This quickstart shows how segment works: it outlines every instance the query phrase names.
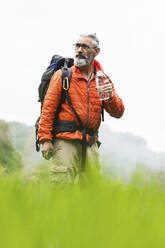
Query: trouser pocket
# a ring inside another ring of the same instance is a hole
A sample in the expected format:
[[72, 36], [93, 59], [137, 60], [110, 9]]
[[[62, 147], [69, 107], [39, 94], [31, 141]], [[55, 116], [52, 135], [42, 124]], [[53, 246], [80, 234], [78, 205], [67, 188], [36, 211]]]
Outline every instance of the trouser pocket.
[[52, 167], [50, 170], [50, 179], [51, 183], [56, 184], [74, 184], [76, 176], [76, 171], [74, 167], [68, 167], [60, 166], [58, 167]]

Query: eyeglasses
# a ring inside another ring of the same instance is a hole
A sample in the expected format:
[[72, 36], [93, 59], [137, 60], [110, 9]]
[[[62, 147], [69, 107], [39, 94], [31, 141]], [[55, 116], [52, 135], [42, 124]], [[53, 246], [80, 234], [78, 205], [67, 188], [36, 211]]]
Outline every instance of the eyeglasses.
[[76, 50], [78, 50], [80, 47], [84, 50], [88, 50], [92, 48], [96, 49], [95, 48], [97, 47], [91, 47], [88, 45], [84, 43], [80, 44], [81, 43], [77, 43], [73, 45]]

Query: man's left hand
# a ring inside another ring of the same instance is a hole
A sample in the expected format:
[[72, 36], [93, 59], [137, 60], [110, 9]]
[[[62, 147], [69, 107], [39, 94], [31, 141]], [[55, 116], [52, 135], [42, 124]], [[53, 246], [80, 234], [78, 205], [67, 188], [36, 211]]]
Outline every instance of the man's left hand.
[[108, 82], [105, 82], [104, 81], [105, 85], [97, 87], [95, 88], [97, 89], [99, 93], [108, 93], [110, 98], [113, 96], [113, 90], [112, 92], [113, 86], [113, 85], [110, 81], [109, 83], [109, 79]]

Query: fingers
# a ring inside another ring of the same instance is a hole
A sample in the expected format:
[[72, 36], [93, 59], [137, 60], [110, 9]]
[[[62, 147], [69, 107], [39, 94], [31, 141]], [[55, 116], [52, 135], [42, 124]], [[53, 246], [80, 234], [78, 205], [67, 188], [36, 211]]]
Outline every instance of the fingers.
[[52, 143], [48, 142], [44, 142], [42, 146], [42, 155], [45, 159], [49, 160], [52, 156], [53, 154], [52, 153], [54, 148]]
[[52, 151], [48, 150], [50, 151], [44, 151], [43, 149], [42, 154], [42, 156], [47, 160], [49, 160], [53, 155]]
[[112, 85], [108, 84], [102, 86], [95, 88], [101, 93], [108, 93], [112, 92]]
[[42, 151], [42, 154], [43, 158], [48, 159], [48, 155], [47, 157], [48, 153], [47, 151]]

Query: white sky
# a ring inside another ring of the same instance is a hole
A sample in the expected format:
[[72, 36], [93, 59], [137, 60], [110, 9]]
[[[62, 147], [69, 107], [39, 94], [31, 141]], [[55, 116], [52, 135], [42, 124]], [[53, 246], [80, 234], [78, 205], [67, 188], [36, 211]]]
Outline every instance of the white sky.
[[118, 93], [123, 100], [126, 109], [124, 115], [121, 119], [110, 118], [106, 115], [106, 119], [113, 131], [129, 132], [144, 137], [148, 143], [148, 147], [154, 151], [165, 151], [165, 83], [165, 75], [164, 71], [165, 59], [165, 14], [164, 16], [165, 5], [164, 1], [156, 0], [115, 0], [89, 1], [85, 0], [81, 1], [76, 0], [64, 1], [49, 0], [45, 1], [41, 0], [17, 0], [13, 1], [6, 0], [1, 4], [0, 11], [0, 65], [1, 71], [0, 94], [0, 119], [4, 119], [9, 121], [14, 120], [33, 125], [39, 114], [40, 107], [37, 101], [38, 100], [37, 91], [41, 76], [43, 72], [48, 65], [52, 55], [57, 54], [74, 57], [74, 51], [72, 46], [78, 34], [83, 32], [96, 32], [100, 41], [101, 47], [101, 52], [97, 59], [102, 65], [106, 73], [110, 75]]

